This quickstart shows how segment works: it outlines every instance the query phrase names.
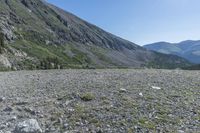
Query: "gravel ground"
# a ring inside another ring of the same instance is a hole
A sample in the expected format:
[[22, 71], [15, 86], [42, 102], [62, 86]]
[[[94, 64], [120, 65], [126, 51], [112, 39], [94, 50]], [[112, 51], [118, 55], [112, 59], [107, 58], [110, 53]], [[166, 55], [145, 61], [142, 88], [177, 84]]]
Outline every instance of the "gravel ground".
[[61, 70], [39, 71], [0, 72], [0, 133], [8, 133], [13, 132], [17, 124], [28, 119], [33, 119], [37, 120], [43, 132], [48, 133], [86, 133], [90, 132], [99, 133], [129, 133], [136, 132], [141, 133], [156, 132], [160, 133], [164, 132], [183, 133], [196, 133], [200, 132], [200, 71], [165, 70], [125, 70], [122, 69], [118, 70]]

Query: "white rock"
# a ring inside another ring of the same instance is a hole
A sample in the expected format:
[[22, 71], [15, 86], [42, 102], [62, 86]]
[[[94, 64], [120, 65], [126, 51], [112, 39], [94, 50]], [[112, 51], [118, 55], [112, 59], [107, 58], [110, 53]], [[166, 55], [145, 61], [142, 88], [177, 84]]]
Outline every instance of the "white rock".
[[72, 112], [76, 111], [72, 108], [68, 108], [68, 111]]
[[162, 88], [155, 86], [150, 87], [153, 89], [160, 90]]
[[124, 93], [128, 91], [127, 90], [123, 88], [119, 88], [121, 89], [119, 91]]
[[19, 123], [15, 128], [14, 133], [42, 133], [42, 130], [39, 125], [37, 121], [38, 120], [32, 119], [28, 119], [30, 120], [26, 120], [24, 121]]
[[47, 45], [51, 43], [49, 40], [45, 40], [46, 45]]
[[65, 102], [66, 107], [67, 106], [73, 101], [69, 100]]
[[17, 116], [13, 116], [10, 120], [11, 121], [15, 121], [17, 118]]
[[6, 67], [11, 68], [12, 66], [8, 59], [8, 58], [3, 55], [0, 55], [0, 64], [4, 65]]
[[6, 101], [4, 100], [7, 98], [3, 97], [0, 97], [0, 102]]
[[182, 130], [178, 130], [178, 133], [186, 133]]
[[143, 93], [139, 93], [140, 96], [143, 96]]
[[1, 131], [0, 129], [0, 133], [11, 133], [11, 131]]
[[28, 12], [31, 13], [33, 11], [29, 9], [28, 8]]

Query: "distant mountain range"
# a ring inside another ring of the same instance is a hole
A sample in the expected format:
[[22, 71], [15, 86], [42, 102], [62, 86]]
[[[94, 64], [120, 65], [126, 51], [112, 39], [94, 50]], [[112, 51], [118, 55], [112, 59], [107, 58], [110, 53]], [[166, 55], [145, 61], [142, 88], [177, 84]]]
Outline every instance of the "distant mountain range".
[[185, 41], [178, 43], [159, 42], [146, 45], [144, 45], [144, 48], [166, 54], [171, 54], [179, 56], [184, 58], [188, 60], [193, 63], [200, 64], [200, 40], [198, 41], [186, 40], [188, 41]]
[[188, 61], [180, 57], [173, 55], [167, 55], [148, 50], [133, 43], [116, 36], [103, 30], [98, 27], [83, 20], [74, 15], [46, 2], [42, 0], [0, 0], [0, 32], [2, 33], [0, 37], [0, 66], [19, 70], [24, 69], [40, 69], [63, 68], [129, 68], [142, 67], [165, 68], [176, 68], [182, 66], [191, 64]]

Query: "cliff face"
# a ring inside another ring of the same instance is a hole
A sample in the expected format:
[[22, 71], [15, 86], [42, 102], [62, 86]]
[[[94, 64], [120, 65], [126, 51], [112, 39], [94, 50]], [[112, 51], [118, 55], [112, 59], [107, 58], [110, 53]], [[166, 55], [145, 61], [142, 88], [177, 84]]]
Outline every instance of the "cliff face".
[[[0, 8], [0, 25], [1, 31], [4, 35], [4, 41], [6, 45], [3, 49], [3, 56], [10, 62], [11, 66], [17, 69], [54, 68], [62, 67], [67, 68], [76, 68], [95, 67], [99, 68], [120, 67], [133, 67], [150, 66], [150, 64], [156, 64], [157, 67], [169, 67], [167, 66], [177, 67], [183, 64], [187, 64], [187, 61], [181, 58], [174, 56], [173, 58], [147, 50], [133, 43], [111, 34], [79, 18], [72, 14], [40, 0], [0, 0], [1, 3]], [[159, 60], [162, 62], [155, 62], [158, 57], [163, 57], [167, 60]], [[159, 65], [162, 64], [167, 64], [168, 66]]]

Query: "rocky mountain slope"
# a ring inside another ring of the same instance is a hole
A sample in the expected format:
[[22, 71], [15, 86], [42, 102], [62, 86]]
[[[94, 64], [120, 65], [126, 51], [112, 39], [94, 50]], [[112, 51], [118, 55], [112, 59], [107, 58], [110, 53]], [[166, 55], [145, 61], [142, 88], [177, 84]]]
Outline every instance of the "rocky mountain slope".
[[169, 56], [147, 50], [133, 43], [111, 34], [77, 17], [72, 14], [40, 0], [0, 0], [0, 29], [4, 39], [4, 47], [1, 46], [0, 64], [6, 67], [16, 69], [37, 69], [60, 68], [100, 68], [123, 67], [145, 67], [143, 66], [162, 68], [176, 68], [184, 65], [188, 65], [187, 61], [176, 56]]
[[161, 53], [168, 54], [172, 54], [177, 55], [186, 59], [192, 62], [193, 63], [195, 63], [200, 64], [200, 41], [196, 41], [188, 40], [189, 41], [185, 41], [178, 43], [173, 43], [161, 42], [145, 45], [144, 47], [150, 50], [153, 50]]
[[152, 132], [165, 133], [199, 133], [200, 129], [200, 100], [199, 96], [200, 78], [200, 71], [165, 70], [154, 70], [150, 69], [144, 70], [115, 70], [63, 70], [33, 71], [3, 72], [0, 73], [0, 133], [81, 133], [136, 133]]

